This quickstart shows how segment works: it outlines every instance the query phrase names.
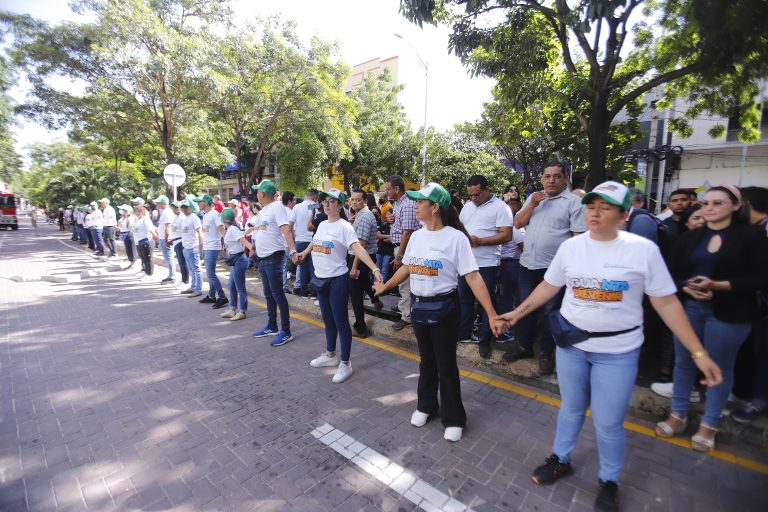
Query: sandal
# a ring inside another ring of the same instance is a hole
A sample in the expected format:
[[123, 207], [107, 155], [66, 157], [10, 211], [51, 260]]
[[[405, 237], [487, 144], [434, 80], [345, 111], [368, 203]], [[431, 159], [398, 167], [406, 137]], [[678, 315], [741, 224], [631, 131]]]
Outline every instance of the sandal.
[[[658, 437], [665, 438], [670, 438], [676, 435], [683, 433], [687, 427], [688, 423], [688, 417], [680, 417], [670, 412], [670, 417], [665, 421], [657, 423], [656, 426], [655, 432]], [[677, 427], [673, 427], [669, 422], [671, 418], [673, 418], [678, 421]]]
[[[698, 452], [707, 453], [715, 447], [715, 437], [708, 438], [697, 433], [691, 439], [691, 443], [692, 449]], [[699, 429], [704, 428], [714, 432], [715, 434], [720, 430], [705, 424], [701, 424]]]

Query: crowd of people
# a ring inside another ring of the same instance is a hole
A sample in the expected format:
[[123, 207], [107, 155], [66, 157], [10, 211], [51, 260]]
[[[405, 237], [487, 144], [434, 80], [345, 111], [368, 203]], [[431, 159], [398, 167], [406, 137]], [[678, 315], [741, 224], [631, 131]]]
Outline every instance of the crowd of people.
[[[311, 189], [300, 199], [267, 179], [253, 186], [253, 195], [222, 203], [218, 196], [181, 194], [179, 202], [160, 195], [149, 205], [140, 197], [118, 207], [119, 219], [107, 198], [62, 212], [72, 228], [72, 239], [88, 245], [97, 254], [114, 257], [116, 236], [124, 243], [130, 269], [140, 258], [144, 274], [153, 275], [152, 246], [159, 246], [169, 272], [161, 282], [176, 283], [176, 261], [184, 296], [202, 297], [201, 259], [210, 287], [200, 300], [233, 321], [245, 319], [248, 305], [245, 277], [248, 267], [257, 269], [267, 304], [267, 324], [252, 333], [255, 338], [269, 337], [271, 346], [282, 346], [293, 339], [286, 292], [316, 300], [325, 325], [325, 351], [309, 362], [311, 367], [336, 367], [332, 382], [341, 383], [352, 376], [351, 338], [368, 336], [364, 300], [381, 311], [383, 294], [396, 294], [398, 318], [392, 328], [413, 330], [420, 356], [417, 406], [409, 422], [418, 428], [439, 415], [448, 441], [459, 441], [468, 420], [462, 403], [456, 352], [457, 343], [475, 344], [480, 357], [487, 358], [498, 349], [507, 363], [537, 357], [540, 375], [557, 374], [562, 399], [552, 453], [531, 477], [538, 484], [548, 484], [572, 472], [571, 455], [589, 407], [595, 421], [600, 462], [597, 510], [618, 510], [618, 483], [624, 457], [624, 418], [636, 378], [642, 346], [656, 346], [659, 356], [657, 392], [672, 399], [671, 414], [655, 428], [659, 438], [681, 435], [689, 423], [689, 402], [706, 390], [705, 412], [691, 441], [693, 449], [705, 452], [714, 448], [717, 429], [732, 390], [748, 403], [731, 416], [745, 423], [768, 411], [768, 213], [768, 189], [720, 184], [700, 194], [682, 189], [670, 193], [666, 210], [658, 218], [645, 209], [645, 195], [611, 180], [588, 192], [571, 189], [562, 163], [545, 164], [539, 189], [525, 196], [512, 184], [496, 195], [484, 175], [473, 175], [466, 181], [466, 203], [457, 193], [432, 182], [420, 190], [406, 190], [405, 179], [394, 174], [385, 180], [383, 193]], [[217, 263], [222, 257], [231, 268], [226, 287], [217, 274]]]

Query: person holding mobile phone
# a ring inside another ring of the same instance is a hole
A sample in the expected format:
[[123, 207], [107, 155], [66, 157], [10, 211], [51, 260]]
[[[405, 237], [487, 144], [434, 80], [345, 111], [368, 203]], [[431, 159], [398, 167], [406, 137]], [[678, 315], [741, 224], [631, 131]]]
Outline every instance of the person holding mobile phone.
[[[691, 439], [693, 450], [706, 452], [714, 448], [717, 429], [733, 383], [733, 373], [736, 355], [751, 330], [752, 322], [759, 318], [758, 291], [768, 284], [768, 267], [764, 263], [768, 248], [768, 240], [762, 231], [739, 221], [739, 213], [742, 207], [741, 191], [733, 185], [723, 184], [709, 189], [704, 196], [701, 210], [707, 226], [685, 232], [680, 238], [671, 257], [670, 270], [684, 300], [685, 310], [697, 335], [703, 342], [705, 350], [720, 367], [723, 374], [722, 383], [708, 390], [704, 414], [697, 432]], [[685, 431], [688, 421], [689, 397], [696, 378], [696, 360], [701, 354], [687, 350], [675, 336], [675, 362], [671, 413], [666, 420], [657, 424], [656, 433], [659, 437], [671, 437]]]

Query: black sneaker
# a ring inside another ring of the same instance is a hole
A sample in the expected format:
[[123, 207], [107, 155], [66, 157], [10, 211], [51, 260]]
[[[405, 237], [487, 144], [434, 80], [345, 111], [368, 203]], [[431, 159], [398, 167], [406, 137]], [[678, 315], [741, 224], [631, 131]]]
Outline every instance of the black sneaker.
[[554, 373], [555, 367], [555, 362], [553, 358], [551, 353], [539, 353], [539, 371], [540, 375], [550, 375]]
[[167, 283], [173, 282], [173, 279], [169, 277], [167, 277], [160, 281], [160, 282], [164, 284]]
[[399, 331], [406, 327], [411, 325], [412, 324], [401, 319], [392, 324], [392, 328], [397, 331]]
[[486, 359], [490, 356], [492, 352], [490, 340], [485, 341], [480, 341], [478, 345], [479, 354], [482, 358]]
[[594, 508], [595, 512], [619, 512], [619, 505], [618, 486], [616, 482], [610, 481], [600, 481], [600, 487], [598, 495], [595, 501]]
[[522, 347], [520, 344], [516, 344], [507, 352], [503, 356], [503, 360], [506, 362], [511, 363], [521, 359], [525, 359], [532, 358], [534, 354], [531, 348]]
[[558, 479], [564, 476], [570, 475], [573, 471], [570, 463], [562, 463], [556, 455], [552, 453], [546, 460], [544, 464], [536, 468], [531, 477], [531, 480], [538, 485], [545, 485], [553, 483]]
[[200, 300], [199, 299], [199, 303], [204, 304], [212, 304], [216, 302], [216, 299], [213, 297], [207, 296]]
[[221, 308], [225, 306], [229, 303], [229, 301], [225, 296], [224, 298], [220, 298], [216, 300], [212, 307], [212, 309], [217, 309]]

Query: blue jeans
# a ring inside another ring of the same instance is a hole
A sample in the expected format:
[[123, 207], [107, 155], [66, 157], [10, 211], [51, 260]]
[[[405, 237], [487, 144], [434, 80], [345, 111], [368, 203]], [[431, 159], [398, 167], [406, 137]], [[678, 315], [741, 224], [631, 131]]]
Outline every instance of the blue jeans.
[[136, 262], [136, 246], [131, 232], [120, 232], [120, 238], [124, 245], [126, 256], [131, 263]]
[[[312, 277], [314, 277], [314, 268], [310, 252], [310, 254], [297, 266], [297, 274], [294, 285], [294, 289], [298, 289], [301, 296], [307, 296], [309, 293], [309, 283]], [[310, 244], [310, 242], [296, 242], [296, 248], [297, 252], [303, 252]]]
[[[718, 320], [713, 316], [711, 303], [686, 300], [684, 307], [689, 320], [694, 330], [712, 359], [720, 367], [724, 381], [718, 386], [708, 388], [704, 414], [700, 422], [711, 427], [717, 427], [719, 423], [733, 384], [733, 373], [736, 356], [740, 347], [747, 337], [752, 327], [752, 323], [731, 323]], [[673, 383], [672, 412], [681, 417], [687, 416], [690, 393], [696, 380], [697, 369], [688, 350], [681, 344], [679, 339], [675, 336], [675, 365], [673, 375]]]
[[175, 272], [175, 266], [174, 249], [166, 246], [166, 240], [160, 240], [159, 245], [165, 262], [168, 267], [168, 278], [173, 279]]
[[285, 272], [285, 251], [278, 251], [266, 257], [259, 260], [259, 270], [262, 282], [264, 295], [267, 302], [268, 320], [268, 327], [273, 330], [277, 330], [277, 309], [279, 306], [281, 325], [280, 330], [288, 334], [290, 333], [290, 313], [286, 296], [283, 290], [283, 276]]
[[381, 270], [382, 276], [383, 281], [386, 282], [389, 278], [391, 274], [391, 267], [390, 265], [393, 259], [393, 255], [386, 255], [376, 254], [376, 263], [377, 267]]
[[77, 224], [73, 223], [71, 224], [71, 228], [72, 236], [71, 240], [75, 241], [79, 240], [79, 233], [77, 228]]
[[96, 249], [98, 254], [104, 254], [103, 236], [101, 228], [90, 228]]
[[621, 354], [590, 353], [571, 346], [566, 348], [556, 347], [556, 362], [558, 370], [558, 383], [562, 401], [558, 416], [553, 451], [562, 462], [570, 462], [570, 456], [584, 422], [587, 409], [591, 408], [596, 434], [600, 466], [599, 480], [618, 482], [625, 455], [625, 432], [623, 424], [627, 408], [637, 376], [640, 348]]
[[199, 265], [199, 249], [195, 247], [193, 248], [184, 248], [183, 251], [184, 255], [190, 274], [191, 280], [190, 289], [196, 292], [198, 291], [202, 291], [202, 278]]
[[88, 241], [87, 232], [83, 224], [78, 224], [77, 227], [78, 230], [80, 243], [84, 245], [88, 243]]
[[226, 298], [226, 296], [222, 285], [216, 273], [216, 264], [221, 250], [204, 250], [203, 251], [204, 262], [206, 273], [209, 283], [209, 289], [208, 296], [214, 299], [218, 293], [218, 298]]
[[231, 268], [228, 282], [228, 286], [230, 297], [230, 309], [246, 313], [247, 309], [248, 299], [245, 280], [246, 273], [249, 263], [249, 259], [243, 252]]
[[[459, 340], [467, 339], [471, 336], [475, 315], [475, 298], [473, 293], [466, 281], [465, 277], [459, 277], [458, 287], [461, 317], [459, 327]], [[492, 298], [494, 297], [494, 292], [499, 273], [499, 266], [491, 267], [480, 267], [479, 272]], [[477, 336], [484, 342], [491, 340], [491, 331], [488, 317], [484, 310], [481, 310], [481, 325]]]
[[753, 394], [752, 401], [755, 406], [759, 408], [763, 408], [768, 407], [768, 317], [765, 317], [755, 323], [753, 329], [756, 338], [757, 348], [757, 357], [753, 381]]
[[183, 247], [181, 243], [177, 242], [173, 248], [175, 255], [180, 267], [182, 283], [189, 283], [189, 269], [188, 269]]
[[352, 335], [349, 319], [348, 306], [350, 291], [350, 279], [347, 274], [333, 278], [329, 278], [327, 284], [318, 294], [321, 313], [325, 326], [326, 348], [327, 352], [336, 352], [336, 339], [338, 335], [341, 352], [340, 362], [349, 362], [350, 358]]
[[[517, 323], [517, 339], [522, 347], [532, 349], [535, 341], [535, 333], [537, 320], [539, 316], [539, 311], [546, 315], [559, 309], [565, 290], [561, 290], [558, 294], [547, 302], [538, 310], [526, 316]], [[519, 269], [519, 289], [521, 304], [543, 280], [547, 269], [529, 269], [521, 265]], [[555, 346], [552, 336], [544, 321], [542, 327], [540, 349], [540, 353], [550, 354], [554, 350]]]

